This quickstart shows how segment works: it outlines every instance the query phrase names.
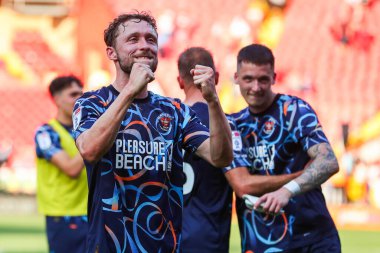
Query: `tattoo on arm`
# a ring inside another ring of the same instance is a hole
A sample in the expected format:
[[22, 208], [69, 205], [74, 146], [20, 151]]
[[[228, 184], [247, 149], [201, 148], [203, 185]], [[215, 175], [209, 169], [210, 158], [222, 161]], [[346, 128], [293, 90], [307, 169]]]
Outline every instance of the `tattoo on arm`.
[[337, 160], [333, 151], [331, 147], [328, 143], [322, 143], [313, 146], [308, 150], [308, 154], [311, 158], [311, 162], [305, 167], [304, 173], [295, 180], [299, 185], [301, 189], [301, 192], [305, 192], [319, 186], [327, 180], [334, 174], [338, 172], [339, 168]]

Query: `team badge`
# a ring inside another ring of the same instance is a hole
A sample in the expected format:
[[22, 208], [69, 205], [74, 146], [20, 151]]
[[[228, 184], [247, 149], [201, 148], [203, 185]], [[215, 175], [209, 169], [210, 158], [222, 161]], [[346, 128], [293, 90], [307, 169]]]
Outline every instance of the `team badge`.
[[171, 116], [167, 113], [161, 113], [158, 118], [159, 120], [159, 125], [162, 130], [166, 132], [169, 130], [171, 126], [172, 116]]
[[79, 125], [80, 121], [81, 121], [82, 113], [81, 107], [79, 107], [74, 111], [73, 116], [73, 129], [76, 130]]
[[268, 134], [272, 134], [275, 128], [275, 123], [274, 119], [270, 118], [272, 119], [270, 119], [264, 123], [264, 133], [270, 135]]
[[242, 143], [241, 135], [240, 135], [239, 131], [232, 131], [232, 136], [233, 150], [236, 151], [241, 151], [243, 146]]

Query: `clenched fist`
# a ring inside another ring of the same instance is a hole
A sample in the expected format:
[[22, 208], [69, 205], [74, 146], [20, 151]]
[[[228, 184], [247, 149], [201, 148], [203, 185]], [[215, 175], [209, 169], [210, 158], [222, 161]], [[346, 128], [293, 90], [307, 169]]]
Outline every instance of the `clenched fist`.
[[147, 84], [151, 82], [155, 79], [153, 71], [150, 69], [149, 65], [141, 63], [137, 63], [135, 62], [132, 67], [131, 71], [128, 85], [125, 87], [127, 87], [132, 90], [133, 94], [137, 95], [138, 94], [145, 88]]
[[215, 74], [212, 68], [206, 66], [200, 65], [196, 65], [194, 69], [192, 69], [190, 73], [192, 74], [194, 83], [201, 91], [204, 99], [208, 102], [214, 101], [218, 98], [217, 97], [215, 86]]

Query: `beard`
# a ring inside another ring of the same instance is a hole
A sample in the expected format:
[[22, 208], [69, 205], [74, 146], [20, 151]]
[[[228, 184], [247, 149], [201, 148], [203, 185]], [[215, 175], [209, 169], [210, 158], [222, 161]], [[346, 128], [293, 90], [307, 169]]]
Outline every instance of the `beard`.
[[[117, 59], [120, 67], [122, 71], [129, 75], [131, 75], [130, 74], [132, 70], [133, 64], [136, 63], [132, 60], [123, 61], [119, 56], [120, 55], [117, 55]], [[158, 62], [157, 56], [152, 62], [148, 64], [148, 65], [153, 72], [155, 72], [157, 68]]]

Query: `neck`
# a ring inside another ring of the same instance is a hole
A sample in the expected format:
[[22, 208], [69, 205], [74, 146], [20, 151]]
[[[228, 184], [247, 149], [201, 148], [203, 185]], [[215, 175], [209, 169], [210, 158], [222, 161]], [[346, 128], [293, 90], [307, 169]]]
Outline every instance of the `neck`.
[[205, 99], [204, 99], [200, 90], [193, 85], [191, 86], [186, 88], [186, 85], [184, 89], [185, 91], [186, 97], [184, 101], [185, 104], [191, 106], [198, 102], [200, 102], [207, 103]]
[[[117, 76], [115, 80], [112, 85], [119, 93], [128, 85], [129, 79], [129, 75], [123, 74], [125, 75], [117, 75]], [[148, 95], [147, 85], [146, 87], [145, 85], [144, 89], [134, 98], [146, 98]]]
[[249, 109], [251, 112], [256, 114], [261, 113], [267, 110], [272, 104], [275, 99], [275, 98], [277, 94], [278, 93], [271, 93], [270, 97], [269, 97], [268, 101], [265, 105], [265, 106], [258, 108], [256, 108], [252, 106], [249, 107]]
[[63, 124], [68, 126], [72, 126], [73, 124], [71, 115], [68, 115], [66, 114], [62, 111], [58, 111], [56, 118], [59, 122]]

